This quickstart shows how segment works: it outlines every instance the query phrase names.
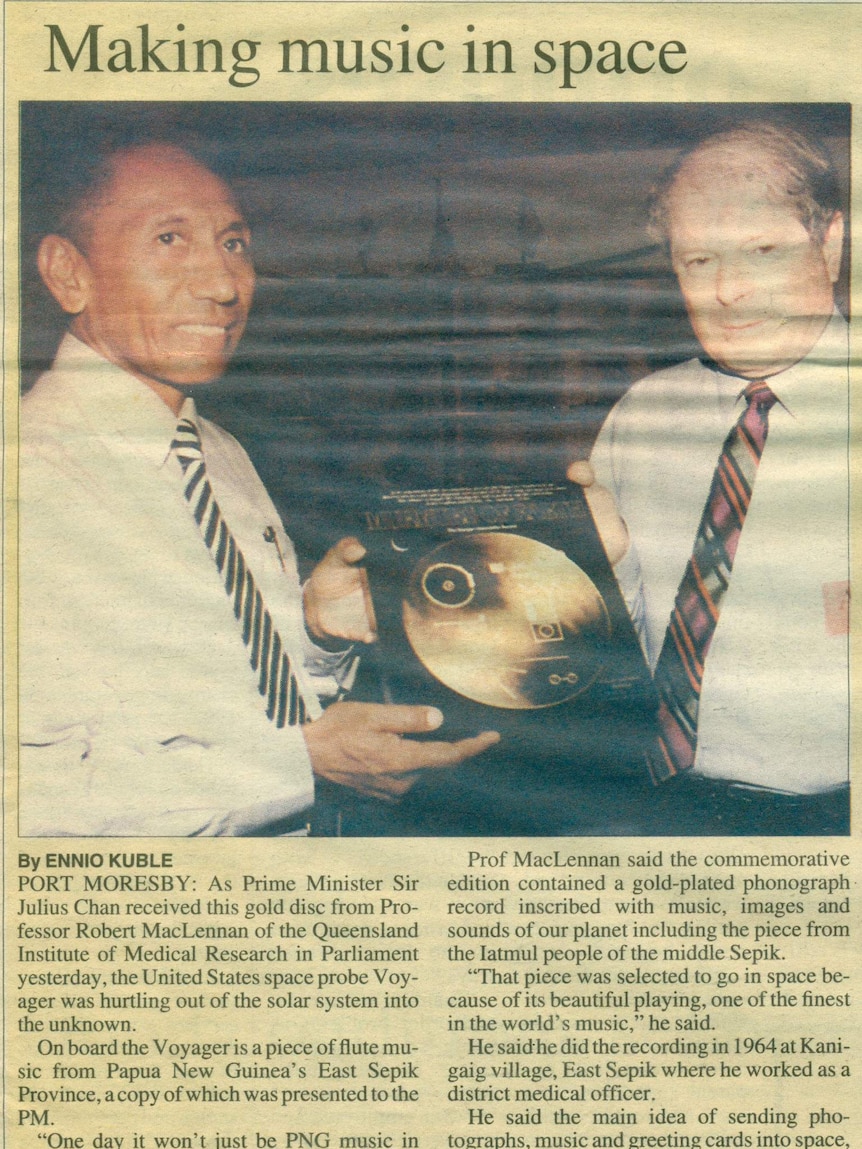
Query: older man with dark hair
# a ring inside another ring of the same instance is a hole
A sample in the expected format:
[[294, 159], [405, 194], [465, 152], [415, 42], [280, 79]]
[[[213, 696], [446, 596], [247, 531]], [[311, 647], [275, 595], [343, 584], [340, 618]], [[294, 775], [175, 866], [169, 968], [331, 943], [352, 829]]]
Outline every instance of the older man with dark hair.
[[192, 391], [222, 375], [243, 333], [254, 289], [248, 227], [228, 186], [184, 150], [153, 143], [119, 151], [97, 166], [38, 250], [39, 274], [71, 322], [52, 367], [23, 399], [21, 433], [20, 540], [20, 828], [25, 835], [186, 835], [302, 832], [313, 797], [313, 774], [389, 800], [404, 794], [423, 768], [455, 764], [497, 740], [491, 732], [458, 743], [414, 741], [401, 735], [433, 731], [443, 719], [433, 708], [336, 702], [323, 711], [320, 700], [336, 698], [352, 658], [349, 648], [333, 651], [331, 639], [365, 641], [372, 637], [357, 564], [364, 552], [356, 540], [342, 540], [317, 567], [302, 595], [292, 545], [249, 459], [235, 439], [196, 412]]
[[681, 156], [659, 190], [652, 218], [667, 246], [702, 356], [637, 382], [610, 413], [591, 455], [592, 470], [575, 463], [570, 477], [587, 483], [587, 492], [654, 675], [659, 698], [659, 734], [647, 757], [650, 774], [657, 784], [655, 832], [827, 834], [848, 832], [848, 330], [833, 301], [841, 261], [844, 224], [831, 165], [824, 151], [793, 130], [755, 122], [709, 137]]

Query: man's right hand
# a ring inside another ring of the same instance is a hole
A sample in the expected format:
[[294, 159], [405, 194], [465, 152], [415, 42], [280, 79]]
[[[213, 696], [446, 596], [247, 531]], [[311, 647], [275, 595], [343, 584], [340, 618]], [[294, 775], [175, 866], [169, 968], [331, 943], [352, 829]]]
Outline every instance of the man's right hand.
[[390, 705], [354, 702], [341, 702], [330, 706], [321, 717], [303, 728], [314, 774], [368, 796], [395, 802], [408, 791], [424, 769], [453, 766], [480, 753], [499, 741], [499, 733], [490, 731], [455, 742], [439, 741], [422, 742], [401, 738], [405, 734], [425, 733], [440, 726], [444, 717], [436, 708], [424, 706]]
[[571, 463], [567, 469], [566, 475], [569, 480], [582, 486], [586, 500], [592, 515], [608, 559], [612, 566], [619, 562], [629, 549], [629, 537], [626, 525], [620, 515], [611, 492], [595, 481], [595, 473], [590, 461], [583, 460]]

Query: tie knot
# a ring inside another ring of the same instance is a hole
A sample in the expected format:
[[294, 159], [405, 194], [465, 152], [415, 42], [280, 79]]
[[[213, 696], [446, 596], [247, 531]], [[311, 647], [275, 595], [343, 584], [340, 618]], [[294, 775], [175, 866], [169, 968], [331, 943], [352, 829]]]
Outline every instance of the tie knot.
[[202, 447], [199, 432], [194, 422], [185, 417], [179, 420], [171, 446], [171, 450], [175, 452], [186, 467], [190, 461], [202, 458]]
[[769, 411], [778, 398], [764, 380], [755, 380], [748, 384], [744, 392], [745, 399], [749, 407], [753, 406], [764, 411]]

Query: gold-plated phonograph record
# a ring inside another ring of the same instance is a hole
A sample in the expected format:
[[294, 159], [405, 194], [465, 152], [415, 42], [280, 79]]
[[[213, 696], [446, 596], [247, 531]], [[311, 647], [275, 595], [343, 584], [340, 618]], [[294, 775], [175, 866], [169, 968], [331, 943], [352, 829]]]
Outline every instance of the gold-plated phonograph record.
[[412, 571], [403, 605], [404, 629], [413, 651], [430, 674], [459, 695], [486, 705], [509, 709], [536, 709], [564, 703], [589, 688], [598, 676], [607, 656], [611, 626], [604, 600], [588, 575], [562, 552], [530, 538], [502, 533], [480, 533], [447, 541], [424, 556]]

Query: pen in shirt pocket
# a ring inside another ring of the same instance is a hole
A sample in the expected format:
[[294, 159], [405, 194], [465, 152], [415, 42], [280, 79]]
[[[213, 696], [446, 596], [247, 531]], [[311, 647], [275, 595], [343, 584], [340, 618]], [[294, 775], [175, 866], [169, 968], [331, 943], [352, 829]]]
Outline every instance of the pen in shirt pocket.
[[281, 546], [275, 528], [271, 525], [267, 525], [263, 532], [263, 537], [265, 541], [274, 545], [276, 549], [282, 569], [286, 571], [286, 566]]

